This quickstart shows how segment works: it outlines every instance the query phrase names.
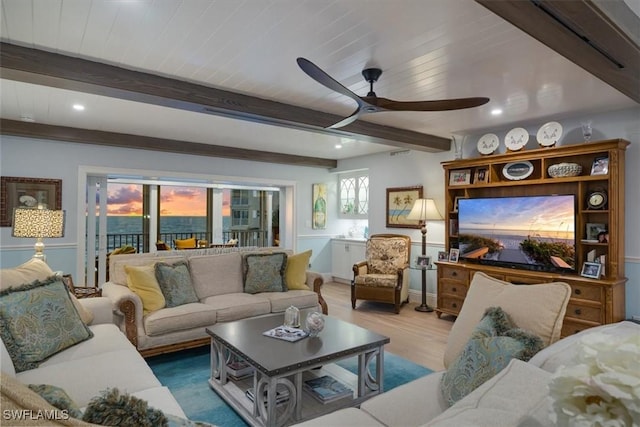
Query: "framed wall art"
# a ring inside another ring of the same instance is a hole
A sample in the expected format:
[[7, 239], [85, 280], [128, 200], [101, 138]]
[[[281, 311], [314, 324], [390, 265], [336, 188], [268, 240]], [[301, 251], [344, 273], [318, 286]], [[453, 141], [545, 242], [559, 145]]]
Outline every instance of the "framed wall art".
[[327, 209], [326, 198], [327, 188], [326, 184], [312, 184], [312, 212], [313, 210], [312, 227], [314, 229], [326, 229], [327, 217]]
[[414, 228], [421, 229], [420, 221], [416, 220], [408, 220], [407, 217], [413, 206], [415, 201], [423, 197], [423, 186], [416, 186], [412, 187], [388, 188], [386, 195], [386, 228]]
[[40, 207], [58, 210], [62, 209], [61, 202], [61, 198], [62, 180], [58, 179], [29, 178], [23, 177], [8, 177], [4, 176], [0, 178], [0, 197], [2, 209], [0, 211], [0, 227], [12, 227], [13, 213], [14, 208], [36, 208]]

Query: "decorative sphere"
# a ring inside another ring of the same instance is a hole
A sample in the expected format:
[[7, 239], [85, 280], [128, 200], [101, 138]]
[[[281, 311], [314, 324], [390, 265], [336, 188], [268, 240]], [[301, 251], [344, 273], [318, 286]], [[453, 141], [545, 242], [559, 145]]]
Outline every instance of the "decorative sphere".
[[320, 331], [324, 328], [325, 320], [322, 314], [318, 312], [312, 312], [307, 315], [306, 320], [306, 328], [308, 332], [310, 337], [314, 337], [318, 335]]

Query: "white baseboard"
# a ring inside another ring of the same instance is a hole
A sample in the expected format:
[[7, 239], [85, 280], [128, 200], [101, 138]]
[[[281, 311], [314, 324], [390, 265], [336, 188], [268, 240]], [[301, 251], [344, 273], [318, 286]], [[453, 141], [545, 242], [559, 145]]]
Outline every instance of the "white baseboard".
[[[422, 302], [422, 292], [417, 290], [410, 289], [409, 292], [409, 298], [410, 302], [415, 302], [419, 304]], [[437, 298], [436, 294], [431, 293], [427, 293], [426, 297], [427, 303], [427, 305], [431, 307], [435, 307], [437, 302]]]

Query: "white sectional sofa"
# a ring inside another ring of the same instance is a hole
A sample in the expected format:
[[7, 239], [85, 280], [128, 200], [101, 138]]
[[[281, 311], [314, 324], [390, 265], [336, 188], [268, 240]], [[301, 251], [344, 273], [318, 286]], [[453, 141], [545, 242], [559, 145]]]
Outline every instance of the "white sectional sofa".
[[[315, 309], [327, 314], [327, 306], [321, 294], [322, 278], [320, 274], [306, 270], [308, 263], [308, 256], [302, 270], [304, 289], [289, 289], [283, 292], [245, 293], [243, 275], [243, 256], [254, 254], [273, 254], [285, 251], [289, 261], [293, 258], [291, 252], [280, 248], [214, 248], [110, 256], [110, 278], [102, 287], [104, 296], [111, 300], [116, 313], [116, 322], [129, 339], [145, 357], [152, 355], [206, 344], [209, 340], [205, 328], [219, 322], [224, 322], [285, 311], [291, 304], [301, 309]], [[144, 314], [142, 299], [128, 287], [125, 266], [145, 266], [160, 262], [171, 264], [182, 261], [188, 262], [192, 282], [197, 298], [197, 302], [171, 307], [167, 307]]]
[[462, 310], [451, 331], [445, 355], [445, 366], [449, 367], [460, 353], [486, 308], [492, 305], [502, 306], [513, 319], [515, 324], [532, 331], [542, 338], [547, 346], [527, 362], [514, 359], [501, 371], [450, 407], [443, 396], [441, 384], [445, 371], [436, 372], [398, 387], [366, 401], [358, 408], [348, 408], [296, 425], [302, 427], [348, 426], [353, 427], [418, 427], [435, 426], [442, 427], [479, 426], [494, 427], [507, 426], [511, 427], [520, 426], [538, 427], [555, 425], [550, 416], [549, 384], [553, 373], [561, 366], [572, 366], [576, 364], [580, 340], [591, 334], [604, 333], [613, 337], [634, 337], [640, 347], [640, 324], [628, 321], [592, 328], [559, 340], [563, 317], [570, 294], [570, 286], [565, 284], [513, 285], [478, 273], [474, 278]]
[[[80, 408], [85, 407], [91, 398], [98, 396], [101, 391], [114, 387], [123, 393], [128, 393], [147, 401], [149, 406], [178, 417], [185, 418], [185, 414], [169, 390], [161, 384], [140, 354], [113, 322], [112, 304], [109, 299], [102, 297], [77, 300], [83, 319], [92, 318], [88, 326], [94, 336], [59, 352], [46, 359], [35, 368], [17, 372], [3, 339], [0, 349], [0, 365], [2, 372], [2, 410], [19, 409], [34, 411], [55, 410], [25, 385], [31, 384], [45, 384], [61, 387]], [[13, 269], [1, 270], [2, 289], [46, 279], [54, 274], [43, 261], [33, 260]], [[5, 425], [31, 425], [75, 424], [82, 423], [77, 420], [49, 420], [37, 419], [34, 412], [23, 413], [25, 419], [12, 418], [4, 411], [0, 424]]]

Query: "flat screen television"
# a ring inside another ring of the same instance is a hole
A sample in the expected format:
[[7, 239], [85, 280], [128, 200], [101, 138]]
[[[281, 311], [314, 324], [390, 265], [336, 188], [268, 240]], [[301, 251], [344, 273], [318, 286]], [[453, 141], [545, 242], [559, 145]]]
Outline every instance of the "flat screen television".
[[576, 202], [575, 195], [554, 195], [552, 196], [530, 196], [458, 199], [458, 237], [459, 259], [467, 261], [500, 266], [541, 271], [576, 272], [575, 252], [576, 242], [575, 228], [576, 216]]

